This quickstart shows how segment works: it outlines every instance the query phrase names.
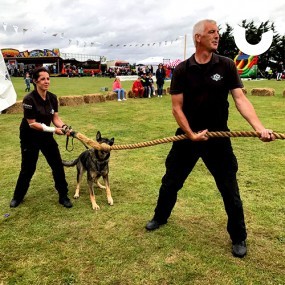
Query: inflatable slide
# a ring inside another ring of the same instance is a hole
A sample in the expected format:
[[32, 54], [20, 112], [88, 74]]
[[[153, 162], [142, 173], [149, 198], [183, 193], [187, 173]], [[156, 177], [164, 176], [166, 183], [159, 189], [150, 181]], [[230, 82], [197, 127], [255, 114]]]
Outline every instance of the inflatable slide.
[[238, 72], [241, 78], [253, 78], [253, 79], [257, 77], [257, 66], [258, 56], [253, 56], [245, 54], [240, 51], [236, 57], [234, 59], [235, 64], [238, 70]]

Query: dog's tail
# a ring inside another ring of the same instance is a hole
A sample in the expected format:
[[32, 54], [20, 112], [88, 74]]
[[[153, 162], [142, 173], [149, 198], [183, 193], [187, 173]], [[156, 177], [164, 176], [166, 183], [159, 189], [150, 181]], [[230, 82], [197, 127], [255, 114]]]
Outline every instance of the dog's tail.
[[78, 161], [78, 157], [77, 159], [69, 161], [63, 160], [62, 159], [62, 164], [67, 167], [71, 167], [76, 165]]

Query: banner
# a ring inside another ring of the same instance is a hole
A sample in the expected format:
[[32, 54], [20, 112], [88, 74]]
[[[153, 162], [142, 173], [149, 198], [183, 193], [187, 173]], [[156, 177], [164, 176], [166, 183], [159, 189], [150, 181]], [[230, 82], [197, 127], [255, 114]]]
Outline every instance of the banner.
[[17, 95], [14, 88], [9, 75], [3, 56], [1, 52], [0, 53], [0, 112], [6, 109], [12, 105], [16, 103]]

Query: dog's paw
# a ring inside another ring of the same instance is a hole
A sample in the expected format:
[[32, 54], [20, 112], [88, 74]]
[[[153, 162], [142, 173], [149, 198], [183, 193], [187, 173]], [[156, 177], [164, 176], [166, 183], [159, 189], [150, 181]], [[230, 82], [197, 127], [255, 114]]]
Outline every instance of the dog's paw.
[[92, 204], [92, 206], [93, 210], [97, 210], [95, 211], [100, 210], [99, 204], [98, 206], [95, 202], [95, 204]]
[[113, 204], [113, 199], [112, 198], [108, 198], [108, 204], [112, 206]]
[[78, 199], [79, 198], [79, 194], [75, 194], [73, 197], [74, 199]]

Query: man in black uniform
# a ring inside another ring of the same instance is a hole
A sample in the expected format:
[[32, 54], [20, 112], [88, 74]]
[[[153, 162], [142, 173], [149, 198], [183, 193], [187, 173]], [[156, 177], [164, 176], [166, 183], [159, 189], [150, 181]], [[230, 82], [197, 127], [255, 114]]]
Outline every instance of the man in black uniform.
[[[58, 114], [58, 103], [56, 95], [48, 91], [50, 83], [49, 74], [45, 68], [39, 68], [33, 72], [33, 83], [36, 89], [25, 96], [23, 100], [23, 105], [24, 115], [20, 127], [20, 137], [22, 160], [21, 169], [15, 189], [13, 197], [10, 203], [10, 207], [15, 208], [22, 202], [28, 190], [30, 182], [35, 171], [40, 150], [45, 157], [52, 170], [53, 177], [55, 182], [55, 187], [59, 194], [59, 203], [68, 208], [73, 207], [67, 195], [68, 191], [67, 184], [58, 145], [53, 137], [53, 133], [60, 135], [65, 135], [68, 126], [63, 123]], [[51, 121], [55, 127], [50, 127]]]
[[214, 53], [218, 49], [219, 32], [216, 22], [212, 20], [204, 20], [197, 23], [193, 29], [193, 37], [196, 48], [196, 53], [175, 68], [171, 82], [170, 91], [172, 98], [172, 106], [173, 114], [179, 126], [175, 135], [186, 134], [189, 140], [174, 142], [166, 161], [166, 172], [162, 179], [162, 183], [153, 219], [147, 223], [146, 229], [150, 231], [158, 228], [166, 223], [177, 200], [177, 193], [182, 187], [184, 182], [194, 167], [199, 158], [201, 158], [213, 176], [223, 199], [226, 212], [228, 216], [227, 230], [232, 241], [232, 254], [237, 257], [244, 257], [247, 251], [246, 244], [247, 236], [242, 203], [240, 197], [236, 174], [238, 167], [237, 161], [232, 149], [230, 138], [217, 138], [208, 140], [207, 131], [228, 131], [227, 121], [229, 104], [227, 98], [230, 90], [237, 108], [241, 114], [255, 130], [261, 133], [260, 138], [263, 141], [275, 140], [271, 130], [265, 129], [258, 118], [252, 105], [243, 93], [242, 88], [243, 86], [236, 69], [234, 62], [230, 59], [218, 55]]

